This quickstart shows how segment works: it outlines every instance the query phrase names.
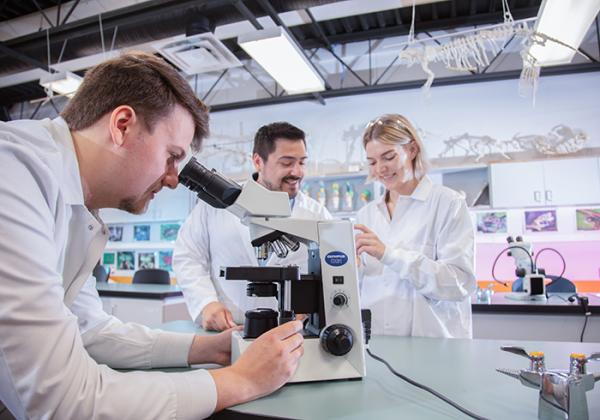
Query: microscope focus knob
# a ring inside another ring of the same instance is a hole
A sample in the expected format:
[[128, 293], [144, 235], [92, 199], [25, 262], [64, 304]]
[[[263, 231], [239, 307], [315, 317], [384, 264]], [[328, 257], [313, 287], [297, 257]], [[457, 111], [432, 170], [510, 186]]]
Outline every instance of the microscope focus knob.
[[351, 330], [347, 326], [340, 324], [335, 324], [326, 328], [321, 334], [321, 338], [320, 338], [322, 347], [328, 352], [334, 355], [339, 356], [345, 355], [352, 349], [353, 343], [353, 335]]
[[338, 293], [334, 295], [333, 300], [333, 304], [338, 307], [346, 305], [348, 303], [348, 299], [346, 295], [343, 293]]

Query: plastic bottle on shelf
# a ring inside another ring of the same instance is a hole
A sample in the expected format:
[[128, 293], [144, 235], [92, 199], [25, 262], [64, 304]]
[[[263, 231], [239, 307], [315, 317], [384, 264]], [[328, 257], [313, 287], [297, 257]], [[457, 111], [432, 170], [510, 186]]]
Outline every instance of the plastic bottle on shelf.
[[310, 186], [309, 184], [305, 182], [302, 187], [302, 191], [306, 196], [311, 197], [310, 190]]
[[333, 183], [331, 189], [332, 189], [331, 202], [331, 206], [330, 210], [336, 212], [334, 211], [339, 211], [340, 207], [340, 185], [337, 183]]
[[360, 197], [359, 197], [361, 204], [362, 202], [361, 206], [363, 206], [370, 202], [372, 198], [372, 194], [370, 190], [369, 189], [365, 189], [360, 193]]
[[344, 199], [344, 210], [347, 211], [353, 211], [354, 209], [354, 190], [352, 186], [349, 182], [346, 182], [346, 189]]
[[327, 200], [325, 187], [323, 182], [321, 181], [319, 184], [319, 188], [316, 195], [316, 199], [322, 206], [326, 206], [326, 204]]

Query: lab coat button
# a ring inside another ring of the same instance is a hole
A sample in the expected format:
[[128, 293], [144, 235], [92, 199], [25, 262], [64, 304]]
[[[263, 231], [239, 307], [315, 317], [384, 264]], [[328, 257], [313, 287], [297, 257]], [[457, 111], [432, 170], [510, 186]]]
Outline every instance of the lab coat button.
[[89, 224], [91, 225], [88, 225], [88, 228], [90, 231], [93, 230], [93, 225]]

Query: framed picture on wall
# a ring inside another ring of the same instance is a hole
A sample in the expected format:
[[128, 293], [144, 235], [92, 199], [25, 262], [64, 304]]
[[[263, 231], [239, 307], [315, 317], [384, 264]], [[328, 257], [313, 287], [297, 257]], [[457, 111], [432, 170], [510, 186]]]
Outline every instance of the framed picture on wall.
[[134, 240], [137, 241], [149, 241], [150, 239], [150, 233], [151, 229], [150, 225], [134, 225]]
[[151, 269], [156, 268], [156, 264], [155, 253], [153, 252], [138, 252], [137, 255], [137, 269]]
[[165, 251], [159, 251], [159, 255], [158, 268], [169, 271], [173, 271], [172, 266], [173, 255], [173, 251], [172, 250], [169, 250]]
[[484, 233], [507, 233], [507, 212], [481, 212], [477, 214], [477, 232]]
[[589, 208], [585, 209], [577, 209], [576, 211], [577, 231], [596, 231], [600, 230], [600, 208]]
[[175, 241], [177, 237], [180, 227], [180, 223], [169, 223], [165, 224], [160, 224], [160, 241]]
[[109, 234], [109, 241], [115, 242], [119, 242], [122, 241], [123, 237], [123, 226], [114, 225], [110, 225], [108, 226]]
[[104, 252], [103, 255], [102, 261], [102, 265], [106, 267], [114, 267], [116, 262], [116, 256], [114, 252]]
[[536, 210], [534, 211], [525, 211], [525, 225], [526, 231], [531, 232], [557, 232], [557, 223], [556, 210]]
[[135, 270], [135, 263], [134, 252], [130, 251], [121, 251], [117, 253], [117, 270]]

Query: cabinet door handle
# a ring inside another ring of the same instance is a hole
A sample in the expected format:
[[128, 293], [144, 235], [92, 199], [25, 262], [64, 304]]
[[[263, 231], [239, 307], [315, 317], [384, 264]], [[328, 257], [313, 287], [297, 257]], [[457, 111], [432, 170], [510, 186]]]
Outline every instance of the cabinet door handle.
[[541, 202], [541, 191], [534, 191], [534, 201], [537, 202]]
[[546, 190], [545, 193], [545, 197], [546, 201], [551, 202], [552, 202], [552, 191], [550, 190]]

